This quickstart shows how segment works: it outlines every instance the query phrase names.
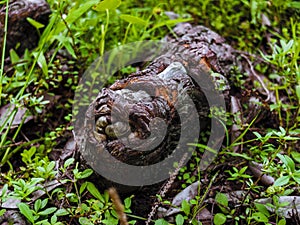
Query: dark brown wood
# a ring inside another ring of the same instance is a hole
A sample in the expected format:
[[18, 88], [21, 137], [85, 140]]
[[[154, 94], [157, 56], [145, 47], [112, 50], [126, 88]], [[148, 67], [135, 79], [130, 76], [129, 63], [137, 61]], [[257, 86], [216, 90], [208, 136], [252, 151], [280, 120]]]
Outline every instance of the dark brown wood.
[[[210, 107], [205, 95], [212, 86], [206, 85], [207, 79], [204, 75], [209, 76], [209, 82], [216, 84], [212, 88], [217, 88], [220, 77], [228, 85], [227, 79], [230, 75], [232, 67], [238, 65], [234, 49], [225, 43], [224, 39], [216, 33], [203, 26], [192, 26], [188, 24], [180, 24], [173, 30], [176, 36], [170, 35], [165, 38], [166, 42], [172, 44], [160, 56], [155, 59], [144, 69], [116, 82], [108, 88], [101, 89], [97, 97], [88, 109], [90, 122], [96, 125], [88, 128], [87, 143], [91, 146], [95, 146], [101, 151], [107, 151], [118, 160], [131, 165], [141, 166], [150, 165], [162, 161], [172, 153], [177, 146], [180, 132], [192, 133], [196, 131], [191, 128], [180, 130], [187, 121], [181, 121], [177, 111], [186, 107], [186, 114], [190, 113], [190, 105], [176, 106], [179, 98], [187, 94], [194, 102], [201, 124], [202, 129], [211, 121], [208, 117]], [[168, 125], [166, 134], [160, 145], [156, 146], [153, 139], [149, 138], [153, 132], [157, 132], [155, 124], [149, 123], [155, 118], [159, 118]], [[230, 87], [226, 86], [220, 93], [227, 102], [228, 100]], [[132, 149], [127, 143], [133, 143], [137, 140], [145, 140], [134, 146], [140, 146], [136, 149]], [[111, 116], [113, 109], [117, 115], [118, 120], [112, 121]], [[212, 76], [213, 73], [219, 73], [219, 77]], [[199, 81], [204, 83], [200, 88]]]

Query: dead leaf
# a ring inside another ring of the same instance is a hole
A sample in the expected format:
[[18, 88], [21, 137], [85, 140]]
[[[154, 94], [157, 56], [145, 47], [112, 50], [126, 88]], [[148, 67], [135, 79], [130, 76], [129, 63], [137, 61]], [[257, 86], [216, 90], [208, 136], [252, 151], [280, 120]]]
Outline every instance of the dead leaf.
[[255, 162], [250, 162], [249, 164], [249, 168], [255, 177], [258, 178], [260, 177], [260, 181], [265, 185], [267, 186], [271, 186], [274, 183], [275, 179], [273, 177], [266, 174], [263, 174], [262, 169], [262, 164], [259, 164]]
[[[278, 196], [278, 201], [279, 205], [281, 205], [277, 210], [277, 213], [280, 215], [278, 216], [282, 216], [286, 218], [291, 218], [295, 211], [296, 209], [296, 214], [299, 215], [300, 213], [300, 196], [280, 196], [279, 198]], [[275, 212], [273, 207], [266, 205], [268, 203], [272, 204], [273, 202], [272, 198], [263, 198], [265, 199], [260, 199], [256, 200], [257, 203], [264, 204], [268, 211], [272, 212], [273, 213]], [[282, 205], [282, 203], [287, 203], [285, 204]]]
[[11, 124], [10, 128], [13, 128], [11, 129], [18, 127], [22, 122], [24, 119], [24, 124], [33, 119], [34, 117], [31, 115], [26, 107], [21, 107], [17, 108], [17, 111], [14, 118], [11, 117], [12, 114], [16, 107], [14, 104], [10, 104], [10, 103], [0, 108], [0, 127], [5, 127], [4, 130], [8, 127], [11, 122]]
[[[197, 196], [200, 183], [198, 180], [197, 182], [196, 182], [192, 184], [187, 187], [182, 191], [175, 196], [172, 202], [172, 205], [180, 207], [183, 201], [184, 200], [188, 201], [195, 198], [195, 196]], [[172, 207], [167, 211], [165, 216], [169, 216], [180, 212], [181, 211], [180, 208]]]

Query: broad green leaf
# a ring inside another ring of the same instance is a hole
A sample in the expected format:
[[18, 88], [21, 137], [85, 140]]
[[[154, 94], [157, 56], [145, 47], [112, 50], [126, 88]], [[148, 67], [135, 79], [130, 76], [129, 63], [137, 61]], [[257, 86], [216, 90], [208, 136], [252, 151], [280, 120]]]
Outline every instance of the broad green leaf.
[[254, 203], [256, 208], [257, 208], [258, 211], [269, 217], [270, 215], [270, 214], [266, 207], [265, 206], [265, 205], [258, 203]]
[[33, 53], [34, 56], [37, 60], [37, 62], [39, 66], [42, 70], [45, 76], [46, 75], [47, 77], [48, 73], [48, 66], [45, 58], [43, 52], [38, 53], [40, 54], [36, 53]]
[[190, 213], [190, 204], [185, 200], [183, 200], [181, 204], [181, 208], [183, 212], [187, 215], [191, 214]]
[[274, 182], [274, 184], [272, 185], [277, 186], [283, 186], [287, 184], [289, 182], [290, 178], [287, 176], [283, 176], [279, 178]]
[[64, 164], [64, 168], [66, 168], [73, 164], [75, 160], [74, 158], [70, 158], [66, 160]]
[[7, 209], [1, 209], [0, 212], [0, 217], [1, 217], [5, 214], [6, 210]]
[[51, 224], [55, 224], [57, 221], [57, 216], [55, 215], [54, 214], [51, 218]]
[[287, 168], [289, 168], [293, 173], [295, 170], [295, 165], [293, 161], [289, 156], [285, 155], [277, 154], [278, 158], [280, 158], [280, 160], [284, 163]]
[[90, 169], [86, 169], [83, 171], [78, 173], [74, 173], [76, 178], [79, 179], [83, 179], [89, 177], [93, 172], [94, 171]]
[[277, 156], [283, 163], [287, 166], [288, 163], [287, 163], [286, 159], [283, 155], [278, 153]]
[[124, 204], [126, 209], [129, 209], [131, 205], [131, 198], [127, 197], [129, 198], [127, 198], [124, 200]]
[[90, 193], [96, 198], [102, 202], [104, 203], [105, 201], [103, 197], [93, 183], [89, 182], [87, 182], [87, 188]]
[[133, 16], [124, 14], [120, 16], [120, 18], [130, 23], [138, 25], [145, 26], [147, 25], [147, 21], [144, 20], [138, 17]]
[[183, 225], [184, 223], [184, 218], [181, 214], [177, 214], [179, 215], [176, 215], [176, 220], [175, 218], [176, 224], [177, 225]]
[[34, 209], [37, 213], [39, 210], [40, 208], [41, 210], [42, 203], [41, 199], [39, 199], [35, 202], [34, 207]]
[[44, 24], [40, 23], [37, 21], [29, 17], [25, 18], [27, 19], [27, 21], [37, 29], [43, 28], [44, 26]]
[[295, 181], [299, 184], [300, 184], [300, 177], [299, 173], [295, 173], [297, 174], [293, 174], [292, 176]]
[[19, 57], [17, 53], [16, 53], [14, 49], [10, 49], [10, 57], [12, 64], [14, 64], [18, 62], [20, 58]]
[[50, 172], [53, 170], [54, 170], [55, 165], [55, 161], [51, 161], [47, 166], [47, 171]]
[[217, 213], [216, 215], [215, 213], [214, 220], [214, 224], [217, 225], [221, 225], [225, 223], [226, 221], [226, 216], [225, 215], [221, 213]]
[[56, 216], [63, 216], [71, 214], [65, 209], [58, 209], [55, 213]]
[[91, 169], [85, 169], [81, 174], [81, 178], [86, 178], [90, 176], [93, 172], [93, 170]]
[[217, 193], [215, 199], [217, 203], [223, 206], [228, 207], [228, 200], [227, 196], [223, 193]]
[[41, 208], [43, 209], [48, 203], [48, 198], [44, 199], [41, 203]]
[[255, 212], [254, 214], [253, 212], [252, 218], [256, 220], [258, 222], [262, 222], [267, 223], [268, 221], [268, 219], [263, 213], [259, 212]]
[[93, 10], [98, 11], [103, 11], [116, 9], [121, 3], [121, 1], [119, 0], [105, 0], [101, 2], [94, 6], [93, 5]]
[[286, 225], [286, 220], [284, 218], [280, 220], [277, 224], [278, 225]]
[[34, 218], [32, 210], [31, 210], [27, 204], [23, 203], [19, 203], [18, 206], [19, 209], [21, 213], [22, 214], [32, 223], [34, 223]]
[[299, 9], [300, 9], [300, 2], [296, 1], [292, 1], [294, 2], [287, 2], [287, 5], [292, 8]]
[[88, 182], [84, 182], [80, 187], [79, 193], [82, 194], [83, 192], [86, 188], [88, 184]]
[[55, 207], [52, 207], [48, 208], [38, 213], [40, 215], [44, 215], [42, 216], [48, 215], [53, 213], [58, 209]]
[[160, 219], [156, 220], [154, 225], [168, 225], [169, 223], [163, 219]]

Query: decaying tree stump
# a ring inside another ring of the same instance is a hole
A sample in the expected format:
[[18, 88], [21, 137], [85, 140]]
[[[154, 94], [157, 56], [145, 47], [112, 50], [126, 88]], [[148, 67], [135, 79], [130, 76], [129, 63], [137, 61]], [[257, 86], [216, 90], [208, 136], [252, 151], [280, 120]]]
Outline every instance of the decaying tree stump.
[[[126, 79], [118, 80], [109, 87], [102, 89], [89, 107], [86, 115], [87, 121], [85, 126], [86, 134], [83, 146], [82, 154], [88, 165], [93, 168], [101, 166], [103, 158], [112, 156], [114, 160], [130, 165], [143, 167], [156, 164], [168, 158], [173, 152], [181, 151], [180, 158], [188, 148], [187, 143], [194, 143], [199, 136], [195, 137], [194, 133], [199, 134], [199, 129], [211, 124], [210, 114], [212, 103], [220, 97], [229, 105], [230, 95], [229, 97], [230, 87], [228, 79], [232, 73], [232, 69], [242, 65], [237, 56], [238, 54], [232, 47], [225, 43], [225, 39], [216, 33], [203, 26], [192, 26], [188, 24], [180, 24], [174, 30], [175, 36], [171, 35], [167, 36], [164, 41], [170, 45], [144, 69], [130, 75]], [[103, 166], [100, 170], [105, 174], [114, 170], [115, 162], [107, 160], [107, 166]], [[199, 121], [200, 127], [195, 124], [195, 117]]]

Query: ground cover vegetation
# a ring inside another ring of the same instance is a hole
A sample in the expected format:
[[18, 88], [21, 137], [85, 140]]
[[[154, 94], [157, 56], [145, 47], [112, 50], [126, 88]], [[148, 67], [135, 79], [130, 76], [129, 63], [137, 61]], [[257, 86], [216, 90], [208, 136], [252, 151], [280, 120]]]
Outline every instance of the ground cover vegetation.
[[[248, 56], [257, 72], [269, 79], [265, 83], [268, 89], [274, 93], [275, 101], [269, 104], [270, 120], [257, 123], [259, 113], [247, 124], [240, 122], [237, 113], [227, 113], [226, 136], [217, 158], [206, 171], [199, 171], [198, 166], [201, 158], [197, 152], [186, 166], [180, 169], [166, 193], [157, 191], [156, 195], [152, 193], [147, 201], [135, 193], [121, 196], [129, 224], [164, 224], [300, 224], [300, 188], [300, 71], [299, 67], [300, 39], [300, 4], [296, 1], [229, 0], [177, 1], [152, 1], [112, 0], [70, 1], [48, 0], [52, 11], [48, 26], [30, 21], [40, 32], [40, 40], [37, 47], [20, 55], [11, 49], [9, 67], [5, 68], [5, 55], [2, 53], [0, 76], [0, 131], [1, 135], [0, 144], [0, 222], [4, 223], [5, 218], [9, 218], [11, 224], [22, 221], [32, 224], [119, 224], [118, 211], [106, 191], [89, 179], [93, 171], [89, 169], [82, 169], [76, 159], [66, 155], [67, 160], [61, 160], [67, 149], [66, 145], [72, 137], [72, 109], [74, 92], [83, 73], [98, 56], [117, 46], [135, 41], [150, 40], [159, 40], [172, 31], [175, 24], [181, 22], [204, 25], [222, 35], [228, 43]], [[197, 182], [196, 194], [182, 200], [174, 206], [174, 196]], [[244, 86], [243, 74], [236, 74], [231, 81], [246, 92], [249, 87]], [[134, 67], [129, 67], [111, 78], [110, 83], [135, 71]], [[162, 208], [178, 210], [174, 214], [164, 218], [157, 217]], [[239, 134], [233, 141], [231, 136], [232, 124], [238, 126]], [[250, 88], [255, 92], [260, 86], [254, 83]], [[138, 210], [145, 204], [149, 204], [143, 212]], [[176, 12], [178, 18], [174, 19], [169, 16]], [[198, 145], [198, 150], [201, 154], [204, 146]], [[155, 216], [148, 215], [152, 209]], [[13, 202], [6, 202], [13, 197]], [[6, 4], [5, 0], [0, 4]]]

